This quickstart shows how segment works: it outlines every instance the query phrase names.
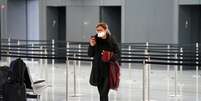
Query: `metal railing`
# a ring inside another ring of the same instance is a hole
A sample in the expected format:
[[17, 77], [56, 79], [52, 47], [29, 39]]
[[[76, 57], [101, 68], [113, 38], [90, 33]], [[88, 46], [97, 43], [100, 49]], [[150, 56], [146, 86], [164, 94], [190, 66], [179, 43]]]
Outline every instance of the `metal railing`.
[[[174, 95], [176, 99], [178, 94], [177, 88], [178, 82], [177, 83], [178, 69], [182, 72], [184, 68], [183, 66], [195, 66], [196, 74], [195, 73], [196, 81], [196, 93], [198, 94], [199, 90], [198, 80], [199, 75], [200, 59], [200, 44], [196, 43], [192, 44], [167, 44], [151, 43], [145, 42], [147, 43], [121, 43], [121, 63], [124, 63], [128, 64], [128, 69], [130, 70], [133, 63], [138, 64], [144, 64], [143, 71], [143, 101], [151, 101], [150, 96], [150, 77], [151, 65], [163, 65], [167, 66], [167, 71], [170, 71], [171, 66], [174, 66], [175, 76], [174, 87], [175, 85], [174, 91]], [[87, 56], [88, 43], [84, 42], [67, 42], [51, 40], [43, 40], [39, 41], [35, 40], [17, 40], [8, 38], [7, 40], [3, 39], [1, 43], [1, 57], [5, 57], [10, 64], [11, 60], [11, 57], [18, 58], [24, 58], [31, 59], [31, 61], [35, 61], [33, 60], [38, 58], [40, 63], [49, 63], [46, 61], [51, 60], [51, 64], [55, 64], [55, 60], [66, 60], [66, 101], [68, 101], [69, 94], [68, 93], [68, 75], [69, 61], [73, 61], [74, 69], [74, 96], [76, 96], [77, 92], [76, 85], [77, 81], [76, 80], [77, 76], [76, 71], [77, 65], [76, 67], [76, 62], [78, 62], [78, 68], [81, 64], [81, 61], [87, 61], [92, 62], [93, 58]], [[60, 56], [56, 56], [58, 51], [65, 51], [64, 55]], [[199, 95], [196, 96], [196, 101], [199, 101]], [[60, 44], [64, 44], [63, 46], [59, 46]]]

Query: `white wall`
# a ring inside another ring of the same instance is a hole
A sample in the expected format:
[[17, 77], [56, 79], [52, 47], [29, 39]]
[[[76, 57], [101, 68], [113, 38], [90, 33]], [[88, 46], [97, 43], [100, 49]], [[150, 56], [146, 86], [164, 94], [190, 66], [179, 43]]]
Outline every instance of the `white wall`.
[[[93, 33], [94, 29], [94, 25], [99, 21], [99, 6], [110, 6], [121, 5], [122, 7], [122, 42], [143, 42], [150, 41], [148, 42], [169, 43], [177, 43], [178, 41], [178, 15], [177, 0], [66, 0], [67, 12], [67, 40], [70, 41], [86, 41], [87, 37], [90, 36], [86, 33]], [[42, 7], [42, 9], [40, 15], [43, 11], [43, 16], [41, 16], [40, 21], [44, 21], [39, 25], [41, 25], [41, 32], [43, 32], [41, 36], [45, 39], [46, 33], [46, 29], [42, 29], [43, 28], [45, 28], [46, 15], [44, 14], [45, 12], [45, 7]], [[47, 0], [47, 2], [41, 0], [41, 2], [46, 3], [42, 5], [45, 6], [46, 4], [50, 4], [50, 2], [55, 2], [55, 0]], [[85, 22], [89, 22], [90, 23], [85, 23]]]
[[94, 6], [88, 7], [90, 6], [68, 6], [67, 9], [67, 38], [65, 38], [69, 41], [87, 41], [89, 36], [93, 34], [95, 34], [95, 26], [98, 21], [99, 21], [99, 8]]
[[7, 9], [7, 34], [8, 32], [7, 37], [10, 37], [16, 39], [25, 39], [27, 38], [26, 21], [26, 9], [25, 0], [8, 0], [7, 5], [8, 6]]
[[65, 6], [66, 4], [66, 0], [47, 0], [47, 5], [50, 6]]
[[6, 6], [7, 2], [3, 1], [0, 2], [2, 4], [0, 5], [5, 5], [5, 8], [3, 9], [1, 9], [1, 16], [0, 14], [1, 18], [0, 20], [1, 20], [0, 28], [1, 26], [1, 38], [5, 38], [3, 39], [7, 38], [7, 7]]
[[125, 42], [144, 42], [148, 41], [149, 42], [168, 43], [175, 43], [178, 41], [176, 40], [175, 39], [175, 31], [174, 27], [175, 15], [174, 11], [175, 9], [175, 4], [174, 0], [128, 0], [125, 3]]
[[200, 0], [179, 0], [179, 4], [185, 5], [192, 4], [200, 4], [201, 3]]
[[31, 40], [39, 40], [39, 1], [37, 0], [32, 0], [28, 2], [28, 39]]

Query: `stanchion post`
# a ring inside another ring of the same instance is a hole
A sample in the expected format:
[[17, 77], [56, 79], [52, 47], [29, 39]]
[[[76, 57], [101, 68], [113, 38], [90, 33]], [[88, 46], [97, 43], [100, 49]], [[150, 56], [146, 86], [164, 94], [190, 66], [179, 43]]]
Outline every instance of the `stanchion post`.
[[[183, 62], [183, 48], [180, 48], [180, 64], [184, 63]], [[180, 65], [180, 76], [182, 74], [183, 70], [183, 65]]]
[[[55, 81], [55, 41], [53, 38], [52, 42], [51, 46], [52, 44], [51, 49], [52, 47], [52, 53], [51, 51], [52, 55], [51, 53], [52, 57], [51, 55], [52, 60], [51, 58], [52, 62], [52, 85], [54, 85]], [[54, 101], [55, 98], [55, 94], [54, 96], [55, 90], [56, 89], [52, 88], [52, 98]]]
[[[73, 68], [74, 72], [74, 97], [76, 97], [76, 88], [77, 90], [76, 85], [76, 60], [74, 60], [74, 70]], [[74, 59], [76, 56], [76, 54], [74, 54]]]
[[67, 55], [66, 58], [66, 101], [68, 101], [68, 95], [69, 97], [68, 92], [68, 70], [69, 66], [68, 55], [66, 54]]
[[146, 46], [145, 55], [148, 55], [149, 46], [149, 42], [146, 42]]
[[[148, 76], [148, 69], [149, 67], [147, 63], [146, 65], [146, 61], [148, 61], [147, 57], [143, 62], [144, 67], [143, 70], [143, 101], [149, 101], [149, 92], [148, 94], [149, 89], [148, 86], [149, 88], [148, 83], [149, 85], [148, 81], [149, 83]], [[145, 54], [149, 53], [148, 52], [147, 48], [146, 50], [145, 48]]]
[[[168, 63], [170, 63], [170, 59], [169, 61], [170, 57], [170, 45], [167, 46], [168, 51], [167, 56], [168, 54], [167, 59], [168, 59], [167, 62]], [[169, 74], [170, 66], [169, 64], [167, 66], [168, 72]]]
[[180, 57], [179, 55], [180, 59], [179, 57], [180, 61], [179, 63], [182, 64], [178, 67], [180, 67], [180, 71], [178, 80], [180, 81], [179, 84], [180, 90], [179, 88], [180, 94], [181, 97], [183, 94], [182, 90], [183, 86], [181, 78], [183, 74], [183, 64], [182, 66], [183, 62], [183, 48], [180, 48]]
[[[42, 58], [44, 56], [43, 53], [43, 48], [44, 47], [40, 46], [40, 53]], [[41, 57], [40, 61], [40, 64], [43, 64], [43, 61]]]
[[[128, 63], [129, 74], [129, 78], [131, 78], [131, 63]], [[128, 48], [129, 53], [129, 57], [132, 57], [130, 56], [131, 54], [131, 45], [129, 45]], [[131, 59], [128, 60], [131, 61]]]
[[148, 64], [146, 64], [146, 61], [148, 60], [144, 60], [143, 63], [144, 66], [143, 71], [143, 101], [147, 101], [148, 96], [147, 91], [148, 91], [147, 88], [148, 90], [147, 83], [148, 83], [147, 80], [147, 72]]
[[69, 50], [70, 46], [68, 41], [66, 46], [67, 50], [66, 49], [67, 56], [69, 56]]
[[7, 51], [8, 55], [8, 56], [7, 60], [9, 64], [11, 61], [11, 59], [9, 55], [10, 55], [10, 53], [11, 47], [10, 49], [11, 43], [11, 38], [9, 36], [8, 41], [8, 53]]
[[[151, 64], [148, 64], [148, 101], [150, 101], [150, 82], [151, 78], [150, 80], [151, 68]], [[149, 55], [148, 60], [150, 63], [150, 57]]]
[[144, 64], [143, 73], [143, 101], [146, 101], [146, 74], [145, 70], [147, 66], [145, 65], [147, 65], [144, 59], [143, 62], [143, 66]]
[[44, 63], [45, 67], [44, 65], [45, 71], [45, 77], [48, 82], [48, 75], [47, 71], [48, 73], [47, 66], [47, 49], [45, 47], [44, 52], [44, 58], [45, 56], [44, 61]]
[[67, 51], [66, 49], [66, 58], [67, 56], [66, 61], [66, 66], [67, 64], [66, 71], [66, 101], [68, 101], [69, 94], [68, 91], [69, 87], [67, 86], [69, 86], [68, 82], [69, 78], [68, 77], [69, 65], [70, 67], [69, 62], [69, 58], [68, 60], [69, 54], [69, 50], [70, 46], [68, 41], [66, 44]]
[[[175, 65], [175, 85], [174, 83], [175, 89], [175, 93], [174, 91], [175, 95], [175, 100], [177, 101], [177, 83], [178, 77], [177, 79], [178, 74], [177, 70], [178, 72], [178, 65]], [[175, 54], [175, 55], [175, 59], [179, 59], [178, 58], [177, 54]], [[177, 60], [174, 62], [177, 63], [178, 63]]]
[[[167, 96], [170, 96], [170, 65], [168, 64], [167, 67], [167, 83], [168, 81], [167, 86]], [[167, 58], [167, 60], [168, 58], [167, 63], [171, 63], [170, 62], [169, 58], [170, 60], [170, 45], [168, 45], [167, 48], [167, 53], [168, 51], [167, 56], [168, 54]], [[168, 98], [169, 100], [169, 97]]]
[[18, 49], [17, 47], [18, 52], [17, 50], [18, 56], [20, 56], [20, 41], [18, 39], [17, 43]]
[[53, 38], [52, 43], [52, 56], [53, 60], [52, 58], [52, 64], [56, 63], [55, 62], [54, 58], [55, 56], [55, 40]]
[[[78, 94], [79, 93], [81, 92], [81, 88], [80, 85], [81, 87], [80, 83], [80, 79], [77, 80], [78, 88], [77, 86], [78, 90]], [[78, 59], [80, 59], [81, 59], [81, 44], [78, 45], [78, 50], [79, 54]], [[78, 71], [77, 69], [78, 73], [80, 73], [81, 65], [81, 61], [79, 60], [78, 63]], [[79, 77], [81, 76], [77, 75], [78, 77], [76, 78], [81, 78]]]
[[[147, 64], [147, 100], [150, 101], [150, 75], [151, 65], [149, 64]], [[149, 49], [149, 44], [147, 41], [146, 44], [145, 54], [147, 58], [146, 61], [150, 61], [150, 60], [149, 51], [148, 53]]]
[[196, 46], [196, 101], [199, 101], [199, 44], [197, 41]]
[[[79, 55], [81, 55], [81, 43], [80, 45], [79, 43], [78, 48]], [[78, 64], [79, 69], [80, 69], [81, 63], [81, 61], [79, 59]], [[78, 58], [80, 59], [81, 57], [79, 56]]]
[[32, 46], [31, 50], [33, 50], [31, 52], [32, 56], [31, 54], [32, 58], [31, 60], [33, 64], [34, 58], [33, 59], [34, 53], [34, 44], [30, 45]]
[[45, 53], [44, 51], [45, 56], [44, 54], [45, 58], [46, 56], [45, 61], [46, 66], [48, 62], [47, 63], [48, 60], [47, 59], [48, 55], [47, 57], [48, 53], [47, 55], [47, 49], [45, 47]]

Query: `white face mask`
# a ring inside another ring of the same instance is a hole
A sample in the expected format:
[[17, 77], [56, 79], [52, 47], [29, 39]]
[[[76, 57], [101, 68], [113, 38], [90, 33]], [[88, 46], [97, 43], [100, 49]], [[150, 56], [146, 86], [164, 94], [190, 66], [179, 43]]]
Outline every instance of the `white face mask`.
[[106, 34], [103, 32], [99, 32], [98, 35], [98, 37], [102, 37]]

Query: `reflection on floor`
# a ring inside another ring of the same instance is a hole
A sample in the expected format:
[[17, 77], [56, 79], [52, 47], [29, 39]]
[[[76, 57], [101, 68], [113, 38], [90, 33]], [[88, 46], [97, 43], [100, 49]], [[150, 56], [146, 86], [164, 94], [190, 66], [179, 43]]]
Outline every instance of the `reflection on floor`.
[[[177, 83], [175, 83], [175, 75], [174, 66], [170, 66], [170, 70], [168, 71], [166, 66], [155, 65], [151, 65], [150, 86], [150, 101], [201, 101], [201, 88], [199, 83], [201, 83], [201, 78], [198, 76], [196, 76], [196, 70], [178, 71], [177, 78]], [[66, 101], [66, 64], [41, 64], [37, 62], [32, 62], [26, 61], [26, 63], [29, 68], [31, 72], [31, 76], [33, 77], [33, 80], [41, 79], [45, 79], [49, 86], [42, 92], [41, 101]], [[88, 81], [89, 81], [89, 77], [91, 69], [90, 63], [85, 62], [80, 65], [74, 65], [71, 63], [68, 67], [68, 101], [99, 101], [99, 96], [96, 87], [91, 86]], [[130, 69], [128, 64], [122, 64], [121, 71], [121, 78], [120, 87], [118, 91], [111, 90], [109, 95], [110, 97], [110, 101], [142, 101], [143, 89], [142, 91], [143, 85], [143, 64], [131, 64]], [[1, 62], [0, 66], [1, 65], [8, 65], [8, 62]], [[175, 97], [175, 92], [177, 93], [177, 97]], [[28, 101], [37, 101], [29, 99]], [[197, 73], [200, 74], [200, 71]], [[177, 88], [177, 90], [174, 89]]]

